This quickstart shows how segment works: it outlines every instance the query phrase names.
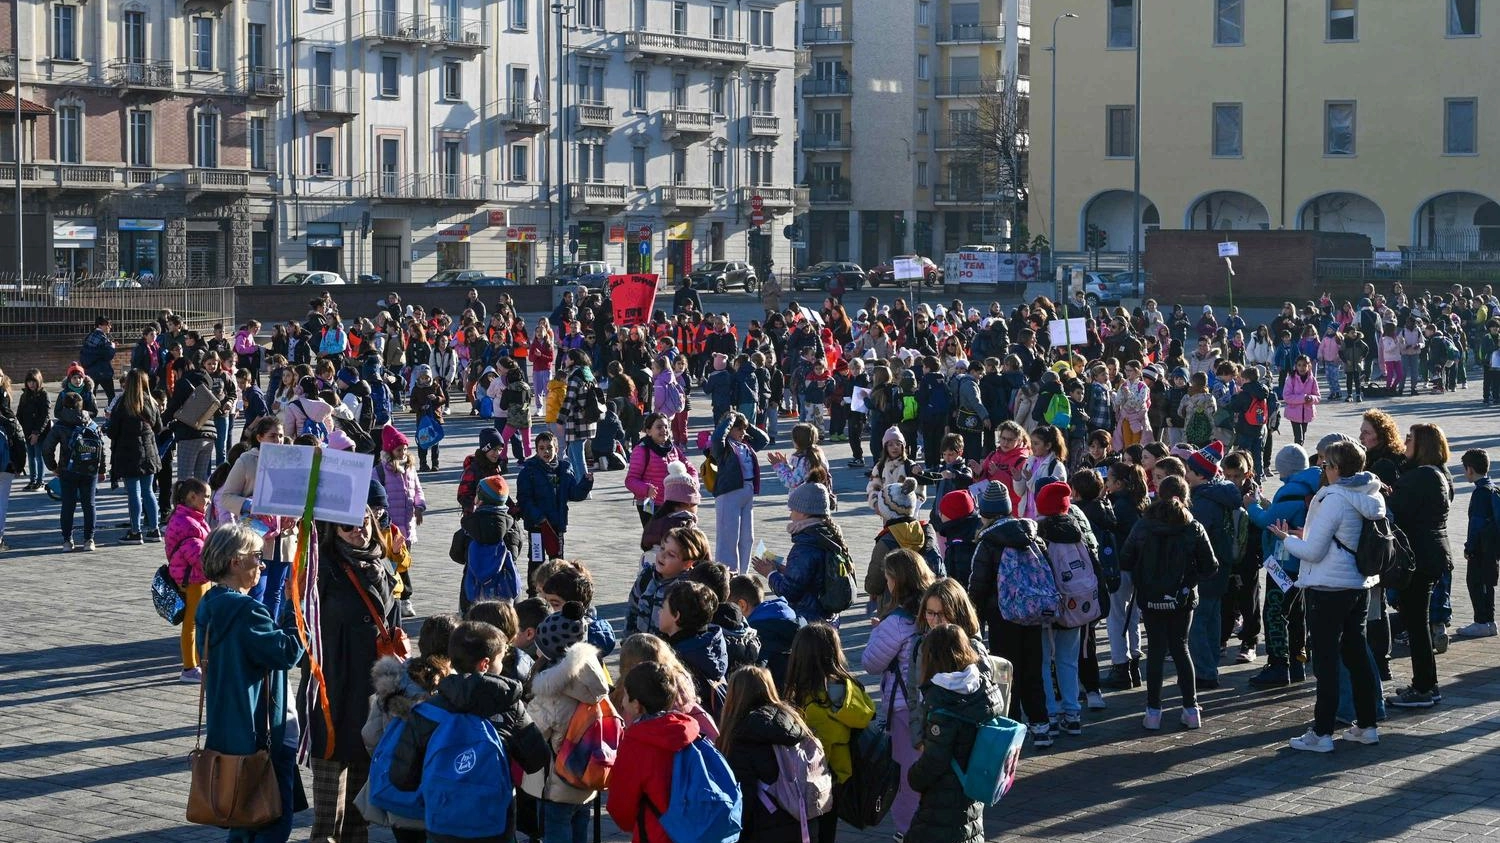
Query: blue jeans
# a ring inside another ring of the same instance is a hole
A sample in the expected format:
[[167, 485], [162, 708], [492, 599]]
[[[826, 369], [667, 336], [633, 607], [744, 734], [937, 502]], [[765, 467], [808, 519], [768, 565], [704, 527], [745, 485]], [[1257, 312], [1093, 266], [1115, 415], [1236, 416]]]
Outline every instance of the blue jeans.
[[221, 464], [227, 459], [227, 453], [231, 428], [231, 418], [227, 415], [215, 416], [213, 421], [215, 433], [214, 442], [214, 466]]
[[1404, 353], [1401, 357], [1404, 379], [1409, 382], [1412, 392], [1415, 392], [1421, 377], [1420, 364], [1421, 356], [1415, 354], [1409, 355]]
[[284, 743], [271, 749], [270, 754], [276, 777], [282, 805], [282, 815], [276, 822], [257, 828], [230, 829], [226, 839], [231, 843], [287, 843], [292, 832], [295, 783], [300, 775], [296, 762], [296, 746], [287, 747]]
[[155, 475], [142, 476], [123, 478], [127, 494], [130, 528], [134, 532], [154, 532], [160, 529], [158, 503], [154, 487]]
[[1265, 432], [1262, 428], [1252, 435], [1241, 432], [1235, 434], [1235, 446], [1240, 449], [1248, 451], [1252, 457], [1254, 472], [1257, 477], [1265, 477], [1264, 464]]
[[586, 461], [586, 440], [578, 439], [567, 442], [567, 454], [575, 472], [579, 477], [588, 472], [588, 465]]
[[1216, 681], [1218, 677], [1220, 655], [1222, 598], [1218, 597], [1209, 598], [1200, 595], [1199, 602], [1194, 612], [1188, 635], [1188, 647], [1196, 677], [1210, 681]]
[[83, 541], [94, 540], [96, 515], [95, 494], [98, 479], [92, 475], [86, 477], [66, 473], [60, 475], [61, 529], [65, 541], [72, 538], [75, 517], [77, 508], [81, 504], [83, 508]]
[[1341, 363], [1324, 362], [1324, 371], [1328, 384], [1329, 389], [1328, 393], [1329, 397], [1341, 395], [1343, 387], [1343, 369]]
[[30, 480], [33, 484], [42, 484], [46, 477], [46, 473], [42, 446], [40, 440], [35, 444], [27, 444], [27, 463]]
[[1451, 601], [1452, 579], [1452, 571], [1444, 571], [1439, 579], [1435, 582], [1429, 602], [1429, 623], [1446, 625], [1450, 623], [1452, 615]]
[[589, 839], [589, 823], [592, 803], [572, 804], [542, 801], [543, 839], [544, 843], [586, 843]]
[[[1079, 689], [1078, 666], [1082, 628], [1043, 628], [1041, 637], [1043, 654], [1042, 673], [1044, 696], [1049, 717], [1055, 718], [1060, 715], [1076, 717], [1081, 713], [1078, 697]], [[1053, 680], [1052, 666], [1055, 666], [1056, 681]], [[1062, 700], [1058, 701], [1054, 690], [1060, 693]]]

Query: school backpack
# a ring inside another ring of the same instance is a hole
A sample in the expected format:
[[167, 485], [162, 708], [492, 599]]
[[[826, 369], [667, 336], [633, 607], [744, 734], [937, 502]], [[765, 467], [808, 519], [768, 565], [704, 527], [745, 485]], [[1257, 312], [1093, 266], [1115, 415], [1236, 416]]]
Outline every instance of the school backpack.
[[428, 414], [421, 417], [417, 425], [416, 438], [419, 448], [428, 449], [440, 443], [445, 435], [444, 427], [434, 415]]
[[777, 745], [773, 747], [778, 769], [776, 780], [770, 784], [759, 782], [759, 788], [778, 808], [798, 817], [802, 843], [810, 843], [808, 820], [827, 814], [832, 808], [834, 782], [820, 743], [816, 737], [809, 734], [796, 745]]
[[1017, 766], [1027, 731], [1025, 726], [1001, 715], [982, 723], [975, 723], [947, 710], [939, 709], [932, 714], [942, 714], [974, 726], [976, 734], [967, 765], [962, 767], [956, 759], [951, 760], [952, 769], [960, 781], [966, 797], [987, 807], [997, 804], [1013, 785]]
[[605, 395], [602, 389], [593, 381], [586, 381], [581, 384], [578, 393], [580, 423], [587, 425], [593, 425], [598, 423], [604, 415]]
[[585, 790], [602, 791], [608, 788], [625, 727], [624, 721], [616, 712], [607, 695], [594, 702], [580, 702], [575, 708], [557, 751], [554, 767], [557, 774], [570, 786]]
[[1404, 578], [1408, 581], [1415, 566], [1410, 544], [1406, 536], [1387, 515], [1378, 519], [1362, 519], [1361, 531], [1355, 548], [1348, 547], [1334, 535], [1333, 542], [1354, 557], [1359, 574], [1366, 577], [1382, 577], [1382, 585], [1389, 585], [1386, 581], [1388, 576], [1394, 581]]
[[421, 789], [414, 791], [406, 791], [395, 787], [390, 781], [390, 770], [398, 744], [408, 724], [404, 719], [395, 716], [387, 726], [371, 756], [368, 778], [368, 802], [371, 807], [396, 816], [417, 820], [423, 819], [425, 808]]
[[1213, 439], [1214, 420], [1206, 410], [1200, 408], [1194, 410], [1187, 420], [1184, 430], [1184, 437], [1187, 442], [1199, 448], [1206, 446]]
[[26, 443], [24, 431], [16, 416], [0, 416], [0, 472], [10, 473], [18, 475], [24, 473], [26, 458]]
[[513, 553], [503, 541], [492, 544], [485, 544], [471, 540], [468, 544], [462, 586], [464, 595], [471, 603], [482, 600], [493, 599], [507, 602], [514, 601], [520, 593], [522, 584]]
[[978, 546], [976, 541], [962, 538], [948, 538], [942, 558], [942, 564], [945, 575], [966, 586], [972, 569], [972, 561]]
[[823, 586], [819, 596], [819, 604], [828, 617], [833, 617], [846, 610], [852, 605], [857, 588], [854, 565], [846, 550], [825, 550], [823, 564]]
[[304, 417], [303, 421], [299, 430], [299, 435], [313, 435], [323, 444], [328, 444], [329, 430], [324, 423], [313, 418], [307, 413], [301, 399], [297, 399], [294, 404]]
[[488, 719], [474, 714], [452, 713], [431, 702], [423, 702], [412, 713], [438, 723], [430, 738], [423, 764], [421, 787], [426, 830], [433, 836], [485, 837], [507, 827], [514, 793], [510, 764], [498, 734]]
[[1243, 412], [1243, 419], [1246, 424], [1255, 427], [1266, 425], [1268, 419], [1268, 407], [1265, 398], [1259, 396], [1252, 398], [1248, 408]]
[[68, 458], [64, 470], [72, 474], [83, 476], [94, 476], [100, 471], [103, 461], [104, 448], [100, 429], [91, 421], [85, 421], [73, 429], [68, 439], [67, 448]]
[[318, 352], [323, 355], [341, 355], [347, 350], [347, 335], [342, 327], [336, 324], [326, 329], [321, 339]]
[[1185, 596], [1184, 582], [1192, 560], [1190, 554], [1172, 551], [1171, 543], [1149, 530], [1145, 530], [1146, 540], [1133, 576], [1134, 600], [1137, 605], [1143, 608], [1161, 611], [1175, 611], [1180, 607]]
[[[840, 819], [857, 829], [863, 829], [879, 825], [889, 811], [902, 782], [901, 767], [892, 755], [890, 731], [880, 722], [872, 722], [867, 728], [852, 731], [849, 743], [852, 775], [840, 786], [840, 796], [835, 806]], [[892, 703], [887, 702], [886, 722], [890, 722], [893, 711]]]
[[378, 455], [381, 447], [365, 428], [353, 421], [334, 416], [332, 418], [335, 428], [343, 432], [354, 444], [354, 452], [363, 454]]
[[371, 430], [382, 428], [391, 421], [391, 405], [392, 399], [389, 387], [382, 380], [376, 379], [369, 382], [371, 391], [370, 402], [372, 413], [372, 421]]
[[1043, 415], [1044, 421], [1050, 425], [1065, 430], [1070, 426], [1073, 412], [1070, 399], [1060, 392], [1052, 395]]
[[481, 418], [490, 419], [494, 417], [494, 400], [487, 394], [481, 394], [476, 403], [476, 408]]
[[737, 779], [722, 754], [705, 738], [699, 737], [674, 755], [669, 803], [663, 810], [651, 803], [649, 797], [643, 795], [644, 804], [656, 815], [663, 830], [673, 843], [737, 843], [741, 832], [742, 794]]
[[921, 408], [920, 417], [923, 421], [934, 422], [947, 419], [952, 407], [952, 397], [947, 388], [946, 384], [929, 386], [927, 397]]
[[905, 422], [917, 420], [919, 413], [919, 406], [915, 395], [903, 395], [901, 399], [902, 403], [901, 406], [902, 412], [901, 421]]
[[1100, 586], [1092, 554], [1084, 541], [1073, 542], [1048, 542], [1046, 554], [1061, 601], [1061, 608], [1052, 625], [1062, 628], [1078, 628], [1101, 617]]
[[1039, 546], [1034, 541], [1024, 548], [1005, 547], [997, 567], [997, 601], [1001, 616], [1010, 622], [1025, 626], [1038, 626], [1052, 622], [1058, 617], [1062, 602], [1051, 568]]

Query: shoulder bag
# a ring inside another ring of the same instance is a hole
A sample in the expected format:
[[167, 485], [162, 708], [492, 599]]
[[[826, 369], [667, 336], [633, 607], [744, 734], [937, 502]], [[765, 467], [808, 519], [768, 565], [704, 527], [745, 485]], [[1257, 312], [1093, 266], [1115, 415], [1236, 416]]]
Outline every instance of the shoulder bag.
[[376, 644], [377, 657], [392, 656], [404, 661], [410, 656], [409, 639], [403, 628], [398, 625], [387, 628], [383, 618], [372, 602], [353, 571], [348, 565], [340, 565], [367, 609], [377, 629]]
[[194, 750], [190, 753], [191, 781], [186, 817], [189, 823], [232, 828], [252, 828], [266, 825], [282, 817], [282, 803], [279, 787], [269, 753], [272, 736], [270, 675], [265, 680], [264, 703], [266, 714], [266, 744], [249, 755], [231, 755], [204, 748], [201, 744], [209, 641], [206, 627], [204, 633], [204, 656], [201, 667], [205, 674], [200, 686], [197, 732]]

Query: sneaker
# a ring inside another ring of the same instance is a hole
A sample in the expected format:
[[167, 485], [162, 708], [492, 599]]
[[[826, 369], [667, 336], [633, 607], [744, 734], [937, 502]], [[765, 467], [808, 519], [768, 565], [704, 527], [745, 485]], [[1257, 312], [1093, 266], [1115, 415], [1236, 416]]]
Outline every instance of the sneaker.
[[401, 616], [407, 618], [415, 616], [415, 611], [410, 600], [408, 599], [403, 599], [399, 601]]
[[1102, 710], [1107, 707], [1105, 700], [1101, 692], [1097, 691], [1091, 691], [1087, 693], [1087, 708], [1090, 710]]
[[1435, 623], [1430, 625], [1433, 650], [1435, 654], [1443, 654], [1447, 652], [1449, 644], [1449, 637], [1446, 624], [1441, 624]]
[[1431, 708], [1436, 702], [1432, 692], [1420, 691], [1412, 687], [1408, 687], [1401, 690], [1397, 695], [1386, 698], [1387, 705], [1402, 708], [1420, 709]]
[[1070, 717], [1065, 716], [1062, 721], [1061, 725], [1063, 733], [1072, 736], [1077, 736], [1081, 735], [1083, 727], [1081, 717], [1075, 716]]
[[93, 539], [87, 540], [81, 545], [74, 549], [80, 552], [92, 552], [97, 548]]
[[1220, 684], [1217, 678], [1213, 679], [1201, 678], [1195, 678], [1195, 689], [1199, 691], [1212, 690], [1220, 689]]
[[1235, 661], [1236, 664], [1249, 664], [1256, 661], [1257, 655], [1254, 649], [1243, 645], [1238, 651]]
[[1200, 728], [1202, 719], [1201, 712], [1201, 707], [1184, 707], [1181, 714], [1180, 721], [1185, 728], [1192, 730]]
[[183, 670], [180, 674], [179, 681], [186, 684], [200, 684], [202, 681], [202, 673], [201, 668], [196, 667], [187, 670]]
[[1312, 752], [1329, 753], [1333, 752], [1333, 741], [1331, 736], [1319, 736], [1310, 727], [1307, 732], [1301, 736], [1290, 739], [1289, 744], [1293, 749]]
[[120, 536], [117, 543], [124, 544], [142, 544], [144, 543], [142, 534], [133, 530], [130, 530]]
[[1145, 712], [1142, 723], [1143, 728], [1150, 731], [1157, 731], [1161, 729], [1162, 711], [1159, 709], [1154, 709], [1148, 707]]
[[866, 464], [864, 458], [856, 458], [850, 460], [846, 463], [846, 467], [853, 468], [863, 468]]
[[1049, 735], [1056, 737], [1061, 732], [1060, 717], [1053, 717], [1047, 724]]
[[1034, 748], [1045, 748], [1050, 747], [1054, 744], [1054, 739], [1049, 728], [1048, 724], [1031, 724], [1029, 728], [1032, 740], [1032, 744]]
[[64, 538], [62, 545], [64, 552], [71, 552], [75, 550], [75, 544], [71, 538]]
[[1299, 658], [1294, 657], [1290, 662], [1288, 669], [1289, 678], [1290, 682], [1297, 683], [1306, 681], [1306, 663]]
[[3, 536], [0, 536], [0, 553], [8, 551], [12, 549], [9, 545], [5, 543]]
[[147, 543], [159, 543], [163, 540], [161, 530], [152, 530], [144, 533], [143, 536], [143, 541]]
[[1342, 740], [1367, 745], [1379, 745], [1379, 735], [1376, 727], [1362, 728], [1356, 725], [1351, 725], [1347, 730], [1333, 737]]
[[1494, 622], [1482, 623], [1477, 621], [1468, 625], [1455, 630], [1455, 634], [1460, 636], [1477, 638], [1490, 637], [1495, 637], [1497, 634], [1497, 626]]
[[1274, 660], [1269, 663], [1257, 674], [1249, 679], [1249, 685], [1255, 688], [1275, 688], [1286, 687], [1291, 683], [1287, 664]]

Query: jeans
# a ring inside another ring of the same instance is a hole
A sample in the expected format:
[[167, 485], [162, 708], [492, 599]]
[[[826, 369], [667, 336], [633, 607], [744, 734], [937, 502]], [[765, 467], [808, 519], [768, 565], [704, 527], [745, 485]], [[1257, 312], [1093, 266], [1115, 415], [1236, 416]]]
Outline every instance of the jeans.
[[294, 816], [294, 800], [295, 786], [300, 774], [296, 759], [296, 747], [283, 743], [270, 749], [270, 758], [275, 773], [282, 804], [282, 814], [279, 819], [267, 825], [252, 829], [245, 828], [229, 829], [227, 839], [231, 843], [286, 843], [290, 838]]
[[1235, 436], [1235, 446], [1248, 452], [1252, 457], [1255, 476], [1264, 478], [1264, 454], [1265, 432], [1263, 428], [1251, 433], [1237, 432]]
[[543, 838], [544, 843], [585, 843], [589, 840], [590, 822], [592, 803], [574, 804], [545, 801], [542, 801]]
[[[1140, 620], [1140, 608], [1133, 605], [1129, 595], [1133, 595], [1132, 573], [1122, 571], [1120, 588], [1111, 594], [1110, 609], [1106, 622], [1110, 648], [1111, 665], [1128, 664], [1132, 659], [1141, 657]], [[1127, 624], [1127, 610], [1130, 614]]]
[[215, 442], [209, 438], [179, 440], [176, 444], [176, 481], [194, 478], [207, 482], [211, 473]]
[[1314, 732], [1322, 736], [1332, 736], [1339, 697], [1338, 666], [1340, 662], [1349, 670], [1356, 713], [1356, 724], [1365, 729], [1376, 724], [1375, 702], [1379, 692], [1372, 658], [1365, 640], [1365, 625], [1369, 594], [1366, 589], [1326, 590], [1309, 589], [1304, 592], [1308, 603], [1308, 623], [1314, 669], [1318, 678], [1314, 714]]
[[1188, 635], [1188, 645], [1195, 673], [1206, 681], [1217, 681], [1219, 669], [1222, 598], [1209, 598], [1200, 596], [1199, 603], [1194, 613]]
[[1412, 672], [1412, 687], [1420, 691], [1430, 692], [1436, 688], [1437, 683], [1435, 654], [1432, 649], [1432, 639], [1430, 627], [1430, 599], [1434, 580], [1422, 572], [1415, 572], [1406, 587], [1399, 591], [1399, 611], [1408, 635]]
[[213, 464], [216, 466], [226, 461], [229, 444], [229, 440], [232, 423], [231, 417], [227, 415], [214, 416], [213, 422], [215, 434], [214, 439], [214, 453]]
[[1330, 398], [1335, 398], [1341, 396], [1341, 383], [1344, 374], [1342, 364], [1334, 362], [1324, 362], [1324, 372], [1328, 385]]
[[[1404, 380], [1410, 384], [1410, 389], [1414, 395], [1421, 377], [1420, 364], [1420, 355], [1414, 354], [1401, 354], [1401, 361]], [[1397, 383], [1398, 387], [1403, 384]]]
[[40, 440], [36, 444], [27, 443], [27, 465], [30, 481], [34, 484], [40, 484], [44, 482], [46, 475], [42, 446]]
[[1161, 693], [1166, 655], [1170, 651], [1177, 674], [1178, 689], [1184, 708], [1196, 707], [1196, 697], [1194, 665], [1188, 654], [1188, 631], [1193, 622], [1193, 609], [1181, 608], [1174, 611], [1164, 612], [1147, 609], [1141, 610], [1147, 636], [1147, 663], [1146, 680], [1148, 708], [1160, 710], [1162, 706]]
[[1450, 623], [1452, 615], [1451, 602], [1452, 580], [1452, 572], [1445, 570], [1434, 583], [1432, 595], [1429, 601], [1429, 623], [1446, 625]]
[[64, 540], [71, 540], [73, 532], [76, 510], [81, 503], [83, 509], [83, 541], [90, 541], [94, 540], [96, 515], [95, 496], [98, 479], [94, 476], [82, 476], [70, 474], [59, 475], [61, 490], [61, 529]]
[[[1469, 559], [1466, 568], [1466, 584], [1473, 610], [1474, 620], [1479, 623], [1492, 623], [1495, 619], [1495, 596], [1497, 581], [1500, 577], [1500, 567], [1494, 559], [1485, 560]], [[3, 533], [3, 520], [0, 520], [0, 533]]]
[[[1042, 676], [1045, 704], [1049, 718], [1055, 718], [1060, 714], [1067, 717], [1076, 717], [1080, 715], [1078, 666], [1082, 628], [1061, 628], [1048, 626], [1042, 629]], [[1056, 699], [1060, 692], [1061, 700]]]
[[586, 458], [586, 439], [569, 440], [566, 445], [568, 458], [577, 474], [581, 477], [588, 471], [588, 464]]
[[123, 478], [127, 494], [130, 526], [130, 530], [137, 533], [158, 531], [160, 527], [157, 500], [153, 490], [154, 475]]
[[732, 573], [743, 574], [747, 572], [754, 542], [754, 527], [753, 516], [754, 488], [747, 482], [738, 489], [715, 496], [715, 560], [727, 566]]
[[3, 539], [5, 532], [9, 501], [12, 485], [18, 475], [0, 471], [0, 539]]

